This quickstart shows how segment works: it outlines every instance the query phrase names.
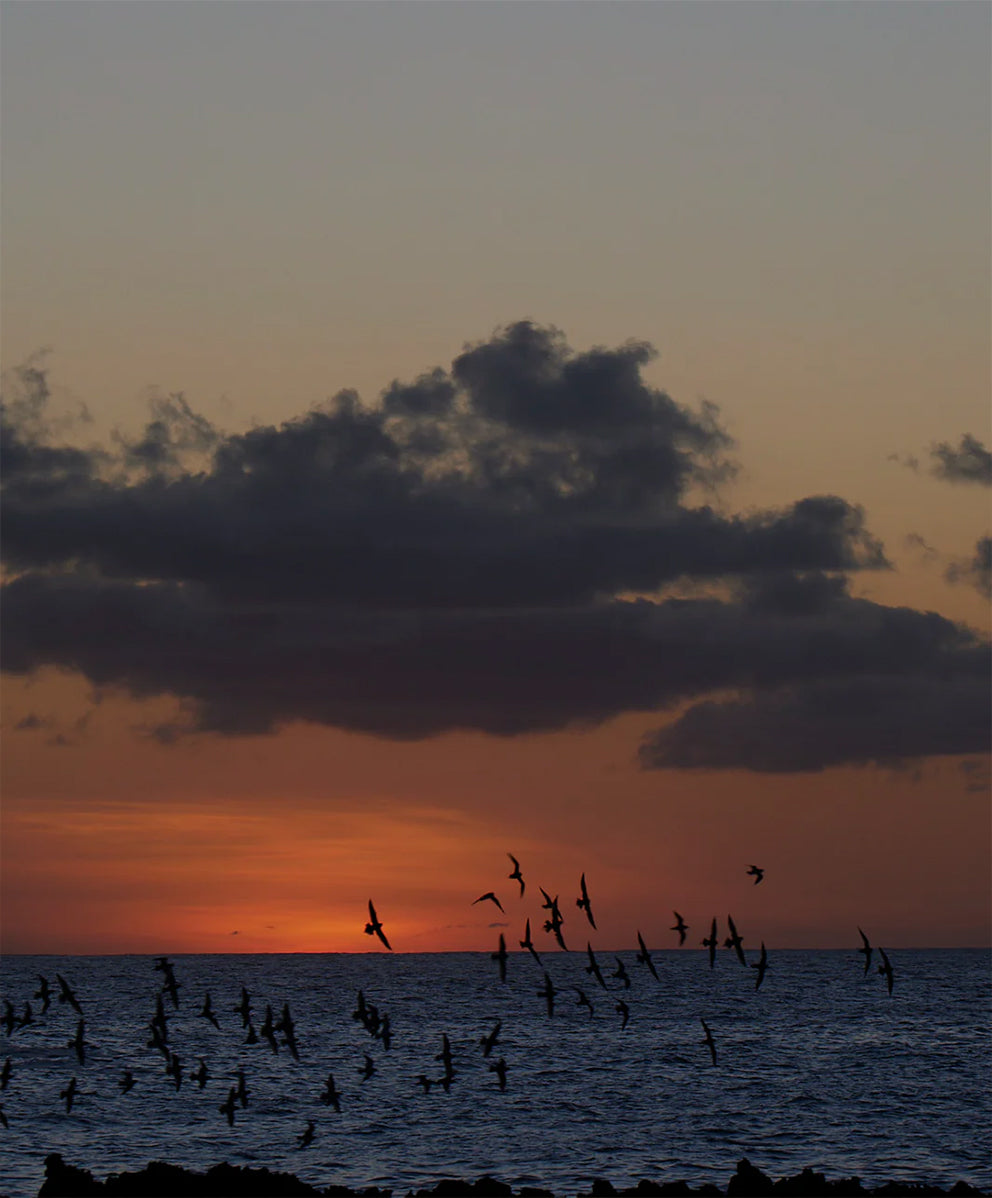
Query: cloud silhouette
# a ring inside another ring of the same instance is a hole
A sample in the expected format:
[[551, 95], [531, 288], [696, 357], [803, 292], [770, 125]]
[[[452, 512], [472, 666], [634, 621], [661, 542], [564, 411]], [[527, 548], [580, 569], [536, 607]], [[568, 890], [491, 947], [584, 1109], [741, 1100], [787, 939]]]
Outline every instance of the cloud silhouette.
[[957, 448], [945, 442], [935, 444], [930, 448], [931, 464], [931, 473], [938, 478], [951, 482], [976, 483], [985, 486], [992, 486], [992, 453], [973, 435], [964, 433]]
[[[733, 473], [730, 442], [712, 405], [691, 410], [642, 380], [652, 349], [640, 342], [574, 353], [558, 331], [519, 321], [410, 383], [393, 382], [373, 406], [347, 391], [296, 419], [238, 434], [219, 433], [179, 395], [157, 400], [143, 434], [94, 450], [56, 443], [47, 416], [47, 381], [35, 367], [15, 378], [15, 395], [4, 407], [0, 465], [3, 493], [3, 665], [17, 675], [48, 665], [80, 672], [98, 689], [119, 687], [138, 697], [169, 694], [181, 701], [180, 717], [152, 731], [165, 744], [190, 731], [258, 735], [298, 719], [404, 739], [464, 728], [505, 735], [600, 722], [624, 711], [658, 711], [731, 689], [744, 695], [755, 715], [775, 718], [773, 696], [902, 679], [933, 692], [971, 677], [986, 649], [970, 631], [930, 613], [885, 608], [850, 597], [840, 572], [888, 567], [882, 546], [868, 531], [862, 511], [838, 496], [807, 496], [781, 510], [728, 515], [697, 499]], [[703, 581], [722, 597], [665, 599], [664, 588], [681, 580]], [[862, 748], [823, 739], [821, 764]], [[675, 751], [659, 741], [644, 765], [667, 765]], [[906, 736], [909, 755], [949, 751]], [[770, 755], [752, 754], [752, 768], [776, 768]], [[987, 734], [964, 751], [984, 752]]]
[[969, 561], [952, 562], [945, 572], [945, 579], [952, 584], [966, 583], [972, 586], [987, 598], [992, 598], [992, 537], [984, 536], [976, 543], [974, 555]]

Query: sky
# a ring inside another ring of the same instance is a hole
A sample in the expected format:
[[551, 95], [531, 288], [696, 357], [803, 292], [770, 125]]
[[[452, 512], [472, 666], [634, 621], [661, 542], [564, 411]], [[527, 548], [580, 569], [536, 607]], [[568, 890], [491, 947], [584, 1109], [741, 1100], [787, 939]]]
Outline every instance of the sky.
[[[990, 944], [990, 487], [992, 483], [992, 8], [976, 3], [663, 2], [9, 3], [0, 8], [2, 444], [2, 952], [386, 951], [363, 934], [371, 897], [396, 951], [486, 950], [519, 940], [528, 917], [542, 946], [540, 888], [560, 897], [569, 948], [676, 947], [675, 910], [689, 922], [688, 949], [729, 912], [751, 947], [859, 947], [858, 926], [886, 947]], [[597, 929], [573, 905], [584, 872]], [[506, 876], [519, 858], [527, 892]], [[506, 910], [472, 900], [492, 889]]]

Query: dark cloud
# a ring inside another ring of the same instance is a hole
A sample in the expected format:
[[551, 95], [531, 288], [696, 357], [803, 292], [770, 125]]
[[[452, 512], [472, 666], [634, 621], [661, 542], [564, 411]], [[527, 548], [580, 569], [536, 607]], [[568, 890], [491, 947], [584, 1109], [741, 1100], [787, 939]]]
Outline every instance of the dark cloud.
[[[874, 678], [950, 684], [971, 672], [984, 650], [970, 631], [933, 615], [851, 599], [842, 572], [888, 566], [859, 509], [838, 496], [807, 496], [781, 510], [728, 515], [699, 500], [734, 471], [716, 408], [687, 409], [641, 378], [652, 351], [641, 342], [575, 354], [557, 331], [522, 322], [466, 349], [452, 365], [388, 387], [375, 407], [349, 392], [283, 425], [221, 435], [177, 394], [157, 401], [143, 434], [97, 451], [55, 444], [45, 421], [44, 374], [27, 375], [3, 413], [4, 669], [23, 675], [47, 665], [80, 672], [98, 689], [120, 687], [139, 697], [170, 694], [181, 702], [178, 720], [147, 731], [166, 744], [188, 731], [252, 735], [299, 719], [403, 739], [463, 728], [504, 735], [599, 722], [625, 711], [656, 711], [715, 693], [737, 691], [764, 705], [787, 688], [870, 686]], [[680, 580], [701, 580], [724, 598], [662, 599], [661, 589]], [[906, 740], [906, 752], [918, 756], [930, 742]], [[823, 765], [838, 758], [824, 740]], [[666, 764], [660, 747], [648, 765]]]
[[992, 598], [992, 537], [984, 536], [977, 541], [973, 557], [966, 561], [952, 563], [945, 572], [945, 579], [953, 584], [964, 583], [972, 586], [987, 598]]
[[986, 486], [992, 486], [992, 453], [973, 435], [966, 433], [961, 436], [959, 445], [955, 447], [945, 442], [930, 446], [931, 473], [944, 480], [954, 482], [975, 483]]
[[709, 700], [696, 704], [671, 725], [653, 734], [641, 747], [641, 762], [648, 768], [744, 769], [768, 772], [812, 771], [839, 764], [892, 764], [918, 757], [988, 752], [992, 718], [987, 653], [977, 651], [959, 662], [960, 672], [952, 676], [906, 673], [821, 680], [753, 693], [737, 699]]

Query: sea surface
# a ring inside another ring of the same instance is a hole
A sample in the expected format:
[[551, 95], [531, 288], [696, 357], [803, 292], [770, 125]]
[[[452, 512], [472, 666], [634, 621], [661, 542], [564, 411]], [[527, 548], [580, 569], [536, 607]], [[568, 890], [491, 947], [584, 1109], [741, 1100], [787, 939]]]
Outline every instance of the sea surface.
[[[630, 950], [597, 953], [608, 990], [585, 971], [586, 953], [510, 954], [505, 983], [489, 953], [413, 954], [173, 955], [180, 1005], [163, 996], [169, 1049], [182, 1060], [182, 1086], [177, 1090], [162, 1053], [147, 1044], [164, 976], [148, 956], [4, 957], [0, 963], [2, 994], [20, 1017], [30, 1001], [34, 1022], [0, 1036], [0, 1060], [10, 1058], [10, 1079], [0, 1098], [9, 1127], [0, 1127], [0, 1193], [11, 1198], [37, 1195], [50, 1151], [103, 1177], [158, 1159], [202, 1170], [221, 1161], [291, 1171], [312, 1184], [378, 1185], [401, 1195], [449, 1176], [473, 1180], [486, 1173], [512, 1185], [544, 1186], [560, 1196], [576, 1195], [599, 1177], [621, 1186], [641, 1180], [727, 1183], [741, 1156], [775, 1178], [812, 1166], [833, 1178], [858, 1175], [866, 1186], [896, 1180], [992, 1187], [992, 977], [988, 950], [891, 950], [894, 990], [853, 951], [771, 951], [764, 985], [723, 948], [711, 970], [705, 951], [653, 951], [657, 980]], [[283, 1044], [248, 1043], [237, 1006], [243, 985], [250, 993], [254, 1028], [289, 1003], [300, 1060]], [[34, 995], [42, 974], [57, 993], [57, 972], [71, 985], [84, 1011], [84, 1065], [71, 1045], [80, 1016], [54, 999], [46, 1015]], [[391, 1021], [389, 1049], [353, 1017], [359, 992]], [[449, 1037], [455, 1073], [448, 1093], [437, 1083], [425, 1094], [417, 1077], [441, 1078], [442, 1036]], [[219, 1109], [241, 1069], [246, 1077], [248, 1106], [237, 1105], [233, 1128]], [[330, 1072], [341, 1094], [340, 1114], [318, 1100]], [[552, 1017], [539, 993], [546, 970], [558, 992]], [[79, 1091], [70, 1114], [59, 1095], [74, 1075]], [[499, 1021], [502, 1029], [488, 1060], [479, 1042]], [[188, 1077], [202, 1056], [210, 1074], [203, 1090]], [[198, 1014], [209, 990], [220, 1029]], [[489, 1066], [502, 1056], [507, 1067], [505, 1092]], [[702, 1018], [713, 1032], [718, 1064], [703, 1041]], [[135, 1087], [125, 1094], [118, 1082], [125, 1068], [133, 1071]], [[297, 1138], [312, 1119], [314, 1142], [302, 1149]], [[632, 987], [611, 975], [622, 959]], [[616, 1008], [622, 998], [630, 1008], [626, 1029]], [[366, 1053], [376, 1072], [362, 1080]], [[595, 1010], [579, 1005], [578, 986]]]

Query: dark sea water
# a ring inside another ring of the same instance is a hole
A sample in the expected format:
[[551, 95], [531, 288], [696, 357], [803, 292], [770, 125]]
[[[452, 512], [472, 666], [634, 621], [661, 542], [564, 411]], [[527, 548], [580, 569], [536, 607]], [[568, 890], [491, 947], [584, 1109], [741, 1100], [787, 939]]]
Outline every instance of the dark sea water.
[[[711, 972], [703, 951], [656, 951], [657, 982], [630, 950], [620, 953], [633, 984], [629, 992], [608, 975], [606, 992], [585, 971], [585, 953], [541, 954], [560, 994], [551, 1019], [539, 994], [543, 969], [523, 953], [511, 955], [505, 984], [488, 954], [230, 955], [173, 957], [181, 1005], [165, 999], [169, 1044], [182, 1060], [183, 1084], [178, 1092], [147, 1030], [163, 980], [150, 956], [3, 958], [2, 993], [20, 1015], [30, 1000], [35, 1022], [0, 1038], [0, 1057], [11, 1060], [10, 1082], [0, 1097], [10, 1127], [0, 1130], [0, 1193], [10, 1198], [36, 1194], [44, 1178], [44, 1156], [53, 1150], [101, 1178], [158, 1159], [202, 1169], [221, 1161], [292, 1171], [313, 1184], [380, 1185], [402, 1194], [447, 1176], [474, 1179], [486, 1172], [514, 1186], [539, 1185], [573, 1196], [598, 1176], [624, 1186], [642, 1179], [725, 1185], [742, 1155], [775, 1178], [812, 1165], [832, 1178], [857, 1175], [869, 1186], [891, 1179], [992, 1187], [992, 1044], [990, 954], [984, 950], [894, 951], [895, 993], [851, 951], [775, 952], [763, 987], [724, 949]], [[254, 1026], [289, 1002], [301, 1059], [261, 1042], [248, 1046], [235, 1007], [244, 984], [252, 995]], [[79, 1017], [56, 1001], [44, 1017], [33, 994], [43, 973], [56, 991], [57, 971], [74, 987], [85, 1015], [85, 1065], [69, 1045]], [[390, 1018], [393, 1041], [388, 1051], [353, 1018], [358, 990]], [[449, 1036], [456, 1073], [449, 1091], [421, 1092], [416, 1076], [441, 1077], [442, 1034]], [[242, 1068], [250, 1097], [232, 1129], [219, 1109]], [[342, 1094], [340, 1115], [318, 1101], [329, 1071]], [[489, 1062], [478, 1043], [499, 1019], [503, 1029]], [[197, 1015], [208, 989], [220, 1019], [219, 1031]], [[69, 1115], [58, 1095], [75, 1074], [80, 1092]], [[202, 1055], [210, 1078], [202, 1091], [188, 1077]], [[505, 1093], [487, 1065], [502, 1055], [508, 1067]], [[702, 1017], [718, 1045], [717, 1067], [702, 1042]], [[297, 1139], [309, 1119], [317, 1126], [312, 1146], [300, 1150]], [[134, 1071], [136, 1087], [123, 1094], [117, 1081], [125, 1067]], [[615, 1003], [623, 996], [630, 1006], [630, 1024], [622, 1030]], [[367, 1051], [377, 1070], [367, 1082], [359, 1074]], [[616, 968], [613, 953], [596, 952], [606, 975]], [[578, 1004], [575, 985], [594, 1003], [595, 1017]]]

